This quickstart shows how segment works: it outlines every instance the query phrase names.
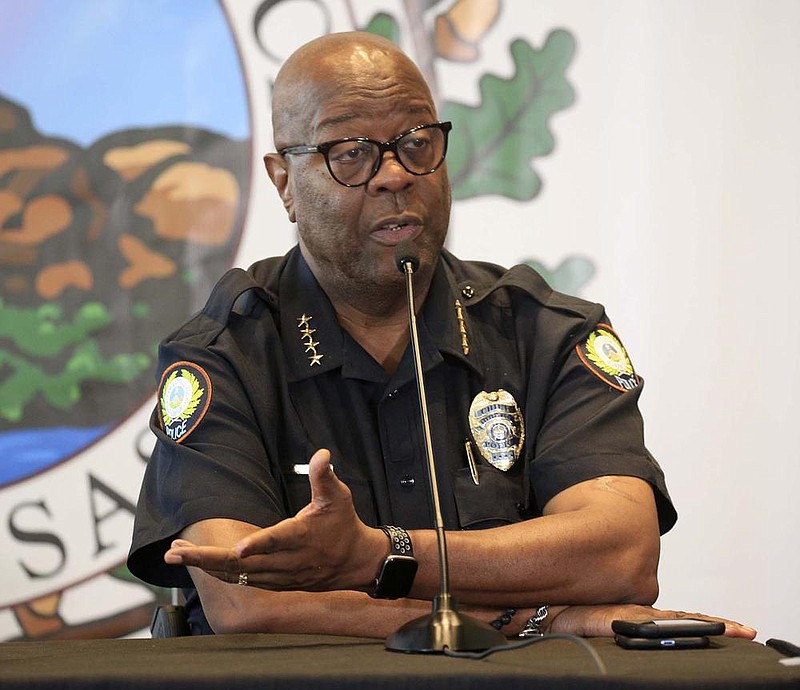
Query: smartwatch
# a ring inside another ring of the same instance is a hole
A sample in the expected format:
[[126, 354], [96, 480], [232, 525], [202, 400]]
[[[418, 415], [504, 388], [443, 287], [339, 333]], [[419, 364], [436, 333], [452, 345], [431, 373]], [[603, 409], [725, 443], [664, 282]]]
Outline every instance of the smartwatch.
[[411, 589], [419, 565], [413, 554], [413, 549], [410, 538], [406, 530], [393, 526], [380, 526], [389, 539], [390, 545], [390, 553], [381, 565], [370, 594], [373, 598], [382, 599], [397, 599], [407, 596]]

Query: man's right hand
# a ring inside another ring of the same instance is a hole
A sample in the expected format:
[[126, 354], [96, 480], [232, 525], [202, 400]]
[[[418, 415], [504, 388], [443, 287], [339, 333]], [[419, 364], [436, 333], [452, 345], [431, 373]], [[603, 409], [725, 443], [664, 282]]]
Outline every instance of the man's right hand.
[[336, 477], [330, 462], [330, 452], [323, 449], [314, 454], [309, 463], [309, 477], [311, 488], [311, 502], [293, 517], [266, 528], [256, 530], [244, 537], [231, 547], [199, 546], [182, 539], [175, 540], [165, 555], [165, 562], [197, 567], [225, 582], [237, 583], [240, 573], [247, 573], [249, 585], [274, 590], [330, 591], [337, 590], [367, 590], [373, 581], [382, 560], [388, 553], [388, 541], [382, 530], [368, 527], [357, 516], [349, 488]]

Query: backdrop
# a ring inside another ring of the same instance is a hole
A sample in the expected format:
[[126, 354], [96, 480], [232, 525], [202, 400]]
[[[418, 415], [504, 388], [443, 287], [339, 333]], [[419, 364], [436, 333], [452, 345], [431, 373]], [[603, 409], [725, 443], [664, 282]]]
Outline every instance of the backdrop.
[[229, 267], [287, 251], [295, 236], [260, 162], [271, 148], [270, 85], [281, 62], [297, 45], [325, 32], [361, 28], [392, 37], [417, 61], [433, 85], [443, 117], [455, 122], [449, 161], [456, 199], [448, 246], [461, 257], [535, 265], [556, 288], [604, 303], [646, 383], [642, 401], [648, 445], [664, 467], [680, 521], [663, 540], [659, 605], [730, 616], [759, 628], [759, 636], [800, 640], [798, 509], [800, 474], [793, 424], [800, 414], [796, 316], [800, 171], [800, 41], [800, 4], [793, 0], [539, 0], [534, 3], [493, 0], [228, 0], [220, 2], [0, 0], [0, 560], [0, 639], [142, 635], [160, 592], [133, 579], [124, 567], [139, 484], [152, 443], [146, 422], [153, 404], [156, 342], [201, 306], [216, 278]]

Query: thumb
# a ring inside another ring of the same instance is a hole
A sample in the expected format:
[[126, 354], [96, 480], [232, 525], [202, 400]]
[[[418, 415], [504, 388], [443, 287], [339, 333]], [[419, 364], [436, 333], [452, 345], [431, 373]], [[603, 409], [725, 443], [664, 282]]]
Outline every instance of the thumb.
[[330, 451], [326, 449], [319, 449], [314, 453], [309, 462], [309, 479], [311, 491], [311, 502], [319, 504], [327, 504], [337, 495], [339, 486], [342, 484], [335, 475], [331, 461]]

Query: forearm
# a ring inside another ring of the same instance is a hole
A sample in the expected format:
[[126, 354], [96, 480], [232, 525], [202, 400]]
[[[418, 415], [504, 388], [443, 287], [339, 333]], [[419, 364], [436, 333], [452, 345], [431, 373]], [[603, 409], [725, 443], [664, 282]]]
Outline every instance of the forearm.
[[[656, 572], [658, 557], [637, 545], [614, 539], [612, 534], [596, 535], [580, 515], [558, 515], [496, 529], [492, 533], [452, 532], [447, 533], [449, 569], [451, 588], [461, 601], [479, 604], [492, 603], [511, 606], [532, 605], [538, 602], [600, 603], [617, 602], [653, 603], [657, 593]], [[421, 565], [412, 592], [412, 596], [431, 597], [438, 589], [439, 568], [435, 532], [428, 530], [411, 533]]]
[[[489, 530], [448, 532], [450, 583], [453, 591], [463, 602], [515, 606], [531, 606], [542, 603], [652, 603], [658, 594], [657, 569], [659, 550], [657, 519], [649, 486], [642, 490], [624, 477], [613, 487], [615, 491], [624, 490], [627, 499], [616, 502], [576, 503], [576, 509], [553, 512], [540, 518]], [[435, 531], [423, 530], [412, 532], [412, 538], [420, 565], [411, 595], [426, 598], [432, 596], [438, 589], [438, 555]], [[608, 490], [608, 477], [580, 489], [589, 494]]]
[[[213, 630], [218, 634], [248, 632], [298, 634], [324, 634], [379, 638], [385, 638], [410, 620], [429, 614], [433, 608], [431, 602], [412, 598], [393, 600], [376, 600], [363, 593], [354, 591], [314, 592], [287, 591], [277, 592], [225, 583], [195, 568], [189, 569], [199, 592], [205, 614]], [[503, 611], [503, 606], [463, 606], [460, 610], [487, 623], [499, 617]], [[520, 611], [504, 631], [510, 634], [517, 632], [532, 613]]]

